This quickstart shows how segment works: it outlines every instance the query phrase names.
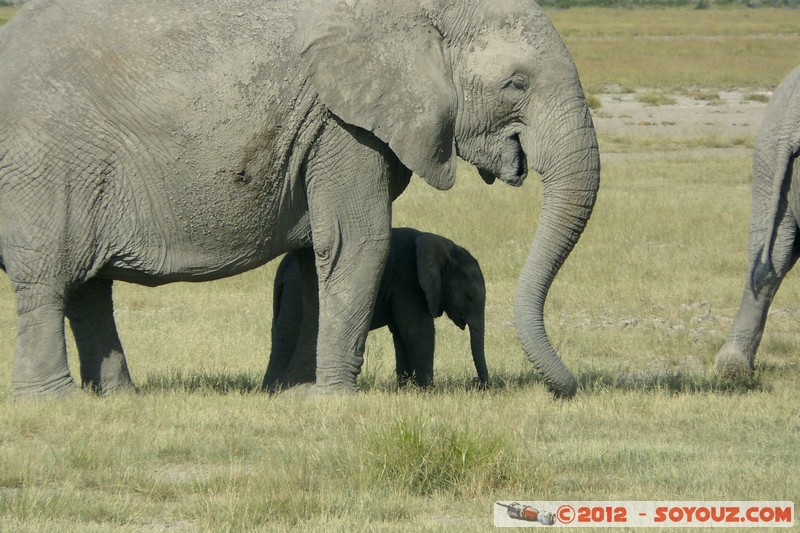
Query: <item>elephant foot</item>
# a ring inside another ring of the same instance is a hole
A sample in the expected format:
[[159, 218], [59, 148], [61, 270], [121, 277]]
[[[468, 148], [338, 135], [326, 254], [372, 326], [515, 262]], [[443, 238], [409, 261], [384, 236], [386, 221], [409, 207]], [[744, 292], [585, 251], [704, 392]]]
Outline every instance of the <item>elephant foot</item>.
[[22, 401], [43, 399], [50, 398], [61, 398], [75, 394], [79, 390], [70, 374], [44, 384], [24, 384], [17, 382], [14, 383], [14, 401]]
[[303, 382], [299, 383], [293, 382], [280, 381], [276, 380], [269, 383], [262, 383], [262, 390], [266, 392], [270, 395], [303, 395], [305, 390], [311, 387], [314, 383]]
[[316, 384], [311, 385], [311, 394], [315, 396], [347, 395], [357, 393], [359, 389], [357, 386], [349, 386], [342, 383], [324, 385]]
[[739, 346], [732, 342], [727, 342], [721, 349], [718, 354], [716, 360], [716, 368], [718, 373], [726, 378], [751, 374], [753, 370], [753, 358], [748, 356]]
[[101, 396], [108, 396], [126, 394], [138, 395], [141, 393], [140, 389], [131, 382], [118, 382], [114, 383], [97, 385], [87, 387], [93, 392]]
[[316, 378], [314, 387], [318, 395], [344, 394], [355, 393], [359, 391], [359, 388], [357, 380], [358, 372], [353, 372], [322, 368], [318, 366], [316, 370]]
[[474, 376], [471, 381], [471, 385], [473, 389], [482, 390], [488, 390], [489, 386], [488, 381], [483, 380], [478, 376]]
[[328, 397], [332, 395], [343, 395], [352, 394], [357, 392], [347, 388], [327, 387], [323, 387], [313, 383], [301, 383], [292, 386], [284, 387], [279, 386], [270, 391], [270, 393], [282, 397], [308, 399], [319, 397]]
[[313, 383], [301, 383], [293, 385], [279, 384], [274, 384], [270, 387], [269, 392], [272, 395], [277, 395], [281, 397], [296, 398], [306, 398], [312, 396]]
[[135, 386], [126, 372], [122, 375], [104, 379], [97, 379], [84, 377], [82, 380], [82, 389], [101, 396], [107, 396], [123, 394], [139, 394], [140, 390]]

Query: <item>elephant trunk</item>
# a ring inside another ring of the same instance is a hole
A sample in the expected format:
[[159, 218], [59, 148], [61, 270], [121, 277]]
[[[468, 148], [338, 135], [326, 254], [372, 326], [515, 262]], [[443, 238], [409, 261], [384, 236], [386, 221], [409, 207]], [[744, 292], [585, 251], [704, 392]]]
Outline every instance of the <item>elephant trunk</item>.
[[543, 128], [537, 139], [529, 138], [525, 148], [533, 167], [542, 175], [543, 189], [543, 203], [539, 225], [517, 286], [514, 305], [514, 310], [517, 333], [527, 358], [542, 375], [550, 391], [557, 397], [572, 397], [577, 389], [576, 379], [555, 351], [546, 332], [543, 315], [544, 304], [550, 287], [558, 271], [580, 237], [592, 212], [599, 186], [600, 161], [594, 127], [582, 92], [578, 86], [578, 92], [574, 92], [566, 105], [547, 114], [557, 124]]
[[484, 323], [482, 319], [479, 323], [469, 325], [471, 351], [475, 368], [477, 372], [480, 387], [484, 388], [488, 386], [488, 372], [485, 357]]

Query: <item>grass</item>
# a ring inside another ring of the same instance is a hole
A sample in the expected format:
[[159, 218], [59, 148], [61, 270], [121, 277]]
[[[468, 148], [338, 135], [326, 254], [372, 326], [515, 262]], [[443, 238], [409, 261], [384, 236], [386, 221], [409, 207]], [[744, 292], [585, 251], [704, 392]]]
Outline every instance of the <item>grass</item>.
[[[755, 9], [719, 2], [708, 9], [694, 9], [696, 2], [664, 2], [678, 7], [646, 7], [639, 9], [611, 9], [604, 7], [573, 7], [581, 4], [581, 0], [570, 0], [556, 7], [543, 1], [548, 15], [563, 38], [578, 67], [584, 86], [589, 93], [602, 94], [608, 85], [652, 88], [677, 92], [688, 87], [722, 88], [772, 89], [797, 63], [796, 56], [785, 51], [800, 49], [800, 10], [771, 7]], [[0, 24], [12, 16], [16, 8], [0, 7]], [[619, 1], [611, 0], [608, 5], [619, 5]], [[636, 2], [627, 2], [628, 7]]]
[[[443, 194], [416, 180], [396, 205], [396, 222], [442, 233], [467, 246], [481, 260], [489, 286], [487, 343], [492, 385], [490, 391], [472, 391], [468, 336], [444, 320], [438, 320], [437, 385], [432, 391], [397, 391], [392, 373], [392, 342], [386, 331], [370, 335], [361, 395], [339, 398], [309, 398], [287, 392], [272, 398], [257, 391], [267, 358], [272, 265], [229, 280], [202, 284], [176, 284], [153, 290], [119, 283], [116, 293], [117, 318], [140, 395], [105, 398], [82, 395], [59, 402], [10, 405], [10, 356], [0, 362], [0, 400], [8, 405], [0, 422], [0, 523], [5, 529], [63, 531], [186, 528], [204, 530], [364, 529], [488, 529], [493, 501], [499, 499], [800, 499], [796, 334], [800, 286], [791, 275], [777, 297], [754, 379], [726, 381], [712, 373], [713, 360], [735, 312], [744, 269], [749, 193], [749, 157], [687, 151], [679, 158], [667, 153], [609, 161], [604, 168], [602, 193], [587, 232], [557, 279], [547, 306], [548, 327], [560, 352], [578, 376], [580, 393], [572, 402], [554, 402], [521, 355], [512, 325], [511, 302], [517, 275], [537, 220], [540, 186], [533, 177], [520, 189], [484, 185], [469, 167], [462, 166], [456, 188]], [[0, 349], [9, 355], [13, 347], [13, 305], [0, 308]]]
[[658, 92], [653, 92], [649, 91], [647, 92], [639, 93], [634, 96], [636, 100], [647, 105], [655, 106], [664, 105], [673, 105], [677, 102], [674, 97]]
[[680, 152], [688, 149], [709, 148], [752, 148], [755, 140], [752, 136], [744, 135], [731, 135], [713, 134], [688, 137], [656, 135], [651, 136], [639, 135], [626, 135], [604, 134], [600, 133], [598, 140], [602, 153], [653, 152]]
[[761, 93], [751, 93], [746, 95], [745, 94], [745, 99], [749, 101], [764, 103], [768, 102], [770, 98], [768, 95]]
[[737, 87], [757, 89], [772, 88], [797, 64], [797, 58], [785, 51], [800, 48], [800, 10], [775, 8], [747, 9], [742, 6], [721, 7], [699, 10], [687, 6], [672, 8], [649, 8], [626, 10], [592, 7], [566, 10], [548, 9], [548, 13], [574, 58], [585, 87], [589, 93], [599, 94], [609, 84], [637, 87], [658, 88], [663, 91], [676, 91], [693, 86], [717, 89]]
[[[290, 392], [270, 397], [257, 390], [267, 363], [274, 263], [240, 276], [204, 284], [174, 284], [156, 289], [115, 284], [116, 317], [131, 369], [142, 394], [101, 398], [83, 393], [65, 400], [12, 404], [11, 369], [16, 320], [7, 278], [0, 283], [0, 393], [0, 531], [212, 531], [489, 530], [495, 500], [800, 500], [800, 361], [797, 356], [800, 285], [796, 273], [789, 276], [775, 299], [753, 379], [724, 381], [713, 372], [713, 361], [735, 314], [745, 273], [750, 184], [750, 155], [716, 148], [751, 146], [752, 138], [715, 136], [685, 138], [612, 137], [600, 131], [601, 151], [619, 155], [604, 160], [600, 198], [587, 230], [554, 283], [546, 308], [547, 326], [556, 347], [579, 381], [579, 395], [570, 402], [554, 402], [522, 354], [513, 328], [512, 301], [517, 278], [538, 220], [542, 189], [534, 175], [519, 189], [497, 184], [487, 188], [470, 166], [460, 165], [457, 185], [450, 192], [435, 191], [417, 178], [395, 204], [394, 223], [441, 233], [466, 247], [480, 260], [487, 283], [487, 358], [492, 379], [489, 391], [472, 390], [468, 336], [444, 319], [437, 320], [436, 386], [431, 391], [397, 390], [393, 375], [393, 345], [386, 330], [370, 334], [359, 396], [320, 398]], [[681, 10], [613, 10], [613, 18], [586, 8], [553, 13], [558, 25], [568, 22], [585, 34], [567, 34], [568, 39], [607, 39], [620, 49], [641, 37], [700, 32]], [[707, 20], [709, 34], [727, 38], [751, 31], [762, 34], [771, 10], [710, 9], [690, 13], [740, 16], [730, 26]], [[660, 87], [651, 80], [684, 86], [651, 63], [644, 72], [633, 72], [635, 63], [612, 67], [635, 81], [617, 80], [625, 87]], [[776, 32], [789, 36], [795, 11], [785, 11]], [[687, 76], [706, 95], [727, 86], [705, 85]], [[69, 340], [70, 366], [78, 373], [74, 344]], [[606, 78], [590, 71], [584, 79], [598, 85]], [[734, 83], [749, 88], [745, 66]], [[776, 83], [772, 69], [762, 84]]]
[[5, 24], [14, 14], [18, 8], [7, 6], [0, 6], [0, 25]]
[[596, 110], [602, 108], [602, 101], [599, 97], [595, 95], [591, 95], [587, 94], [586, 99], [587, 104], [591, 110]]
[[698, 88], [693, 88], [686, 91], [686, 95], [694, 99], [699, 101], [703, 101], [710, 105], [721, 105], [722, 99], [719, 91], [696, 89]]

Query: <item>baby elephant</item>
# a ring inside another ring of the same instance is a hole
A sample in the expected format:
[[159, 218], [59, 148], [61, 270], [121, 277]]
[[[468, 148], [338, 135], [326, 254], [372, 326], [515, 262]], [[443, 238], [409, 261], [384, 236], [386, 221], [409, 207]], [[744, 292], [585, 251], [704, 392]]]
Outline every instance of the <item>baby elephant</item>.
[[[443, 237], [409, 228], [394, 228], [392, 232], [388, 260], [381, 281], [370, 330], [388, 325], [394, 339], [397, 379], [402, 386], [410, 380], [423, 388], [432, 383], [435, 338], [434, 319], [444, 312], [461, 330], [469, 325], [472, 356], [478, 374], [477, 381], [482, 388], [489, 382], [484, 350], [485, 283], [479, 264], [468, 251]], [[316, 342], [318, 311], [316, 274], [311, 250], [298, 250], [285, 256], [278, 268], [274, 288], [272, 335], [272, 349], [263, 387], [269, 390], [314, 381], [316, 366]]]

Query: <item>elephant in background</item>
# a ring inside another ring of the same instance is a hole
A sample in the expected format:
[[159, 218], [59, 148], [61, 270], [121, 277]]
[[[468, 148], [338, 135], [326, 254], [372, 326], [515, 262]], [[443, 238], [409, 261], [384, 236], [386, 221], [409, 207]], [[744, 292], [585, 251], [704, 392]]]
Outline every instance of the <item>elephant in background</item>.
[[[401, 386], [410, 381], [423, 388], [432, 384], [435, 343], [434, 319], [445, 313], [461, 330], [469, 325], [471, 350], [479, 386], [486, 387], [488, 382], [484, 345], [486, 289], [479, 263], [467, 250], [441, 236], [408, 228], [394, 228], [392, 232], [389, 252], [370, 326], [371, 331], [388, 325], [394, 340], [397, 380]], [[307, 251], [298, 251], [286, 255], [279, 265], [274, 282], [272, 336], [272, 351], [262, 387], [271, 390], [314, 380], [316, 359], [317, 299], [313, 255]], [[309, 279], [303, 279], [303, 273], [308, 274]]]
[[389, 251], [392, 199], [403, 191], [413, 171], [437, 190], [454, 186], [457, 156], [475, 166], [484, 181], [522, 185], [530, 166], [543, 177], [543, 201], [539, 224], [517, 287], [514, 318], [523, 350], [556, 395], [573, 396], [577, 383], [553, 348], [544, 326], [543, 306], [554, 277], [580, 237], [593, 210], [601, 177], [597, 140], [576, 67], [554, 27], [534, 0], [171, 0], [31, 0], [0, 31], [0, 265], [8, 275], [15, 295], [18, 324], [12, 379], [15, 397], [60, 395], [77, 389], [66, 362], [65, 316], [76, 340], [83, 386], [104, 392], [134, 388], [113, 315], [112, 283], [115, 279], [151, 286], [177, 281], [204, 281], [233, 275], [260, 266], [287, 251], [311, 247], [319, 286], [316, 392], [355, 391], [381, 274]]
[[718, 371], [724, 375], [753, 372], [756, 353], [762, 337], [770, 305], [783, 279], [800, 256], [800, 234], [797, 229], [800, 222], [800, 67], [796, 67], [778, 86], [769, 103], [754, 149], [752, 168], [752, 208], [749, 235], [749, 270], [739, 308], [725, 344], [718, 353], [716, 363]]

